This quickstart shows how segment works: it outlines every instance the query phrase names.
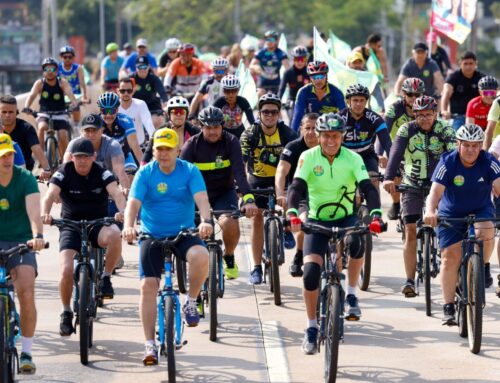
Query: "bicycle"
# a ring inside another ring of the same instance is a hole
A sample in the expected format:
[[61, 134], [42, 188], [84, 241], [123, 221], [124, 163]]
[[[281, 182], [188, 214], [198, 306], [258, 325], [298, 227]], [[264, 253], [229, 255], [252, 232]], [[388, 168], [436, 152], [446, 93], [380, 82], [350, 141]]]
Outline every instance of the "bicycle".
[[363, 225], [359, 225], [343, 228], [334, 227], [330, 228], [314, 223], [307, 222], [302, 224], [302, 231], [307, 234], [318, 233], [330, 237], [330, 244], [327, 251], [321, 276], [321, 283], [318, 312], [320, 328], [319, 332], [318, 351], [320, 351], [320, 345], [325, 344], [325, 383], [334, 383], [336, 379], [338, 367], [338, 352], [340, 342], [344, 339], [344, 312], [346, 295], [342, 285], [345, 280], [345, 275], [341, 272], [346, 265], [347, 261], [347, 256], [342, 242], [345, 236], [355, 233], [363, 235], [369, 232], [369, 228]]
[[274, 302], [277, 306], [281, 305], [280, 277], [279, 270], [279, 266], [283, 264], [285, 254], [284, 247], [283, 234], [282, 211], [276, 209], [276, 197], [274, 187], [259, 189], [251, 189], [249, 192], [255, 195], [267, 196], [268, 200], [268, 208], [264, 209], [264, 251], [263, 255], [264, 267], [264, 283], [266, 283], [266, 275], [269, 279], [270, 290], [274, 296]]
[[[20, 322], [20, 318], [16, 308], [14, 296], [14, 288], [13, 284], [9, 283], [6, 266], [10, 257], [17, 254], [24, 254], [32, 250], [27, 244], [20, 244], [5, 250], [0, 250], [0, 382], [13, 383], [16, 370], [19, 375], [19, 362], [16, 343], [21, 334]], [[49, 243], [45, 243], [45, 248], [49, 247]]]
[[105, 296], [100, 294], [101, 277], [104, 265], [104, 249], [93, 249], [88, 239], [88, 234], [92, 228], [98, 225], [110, 226], [116, 222], [114, 218], [106, 217], [93, 220], [85, 220], [77, 221], [66, 219], [53, 219], [51, 224], [59, 228], [68, 227], [81, 232], [81, 247], [79, 252], [74, 255], [74, 265], [73, 310], [76, 314], [75, 327], [79, 326], [80, 360], [83, 365], [88, 365], [89, 350], [93, 345], [93, 323], [96, 317], [97, 311], [97, 307], [102, 307]]
[[[153, 239], [151, 246], [161, 246], [164, 259], [164, 273], [165, 277], [163, 287], [159, 289], [158, 293], [157, 310], [158, 326], [157, 333], [160, 346], [160, 355], [167, 357], [168, 382], [175, 383], [176, 379], [175, 351], [179, 349], [188, 342], [182, 340], [184, 325], [181, 314], [181, 304], [179, 298], [179, 291], [173, 289], [173, 276], [175, 272], [173, 265], [172, 256], [176, 253], [175, 246], [183, 237], [197, 235], [197, 230], [193, 229], [183, 229], [174, 237], [167, 237], [159, 239]], [[151, 239], [152, 237], [144, 233], [139, 235], [139, 240]]]

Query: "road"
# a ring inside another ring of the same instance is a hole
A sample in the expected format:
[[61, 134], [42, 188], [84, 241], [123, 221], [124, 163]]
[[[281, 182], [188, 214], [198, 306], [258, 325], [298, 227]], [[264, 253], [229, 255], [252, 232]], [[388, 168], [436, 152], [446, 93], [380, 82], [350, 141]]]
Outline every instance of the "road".
[[[338, 382], [500, 382], [500, 325], [500, 302], [492, 288], [487, 291], [481, 354], [475, 356], [469, 352], [466, 339], [460, 338], [456, 328], [443, 327], [439, 284], [437, 278], [433, 283], [433, 317], [425, 317], [423, 296], [406, 300], [400, 293], [403, 269], [401, 240], [392, 223], [390, 230], [375, 241], [372, 281], [368, 291], [359, 294], [363, 314], [360, 322], [346, 322], [345, 340], [340, 349]], [[243, 235], [236, 255], [241, 278], [227, 282], [225, 295], [219, 304], [219, 336], [217, 342], [209, 342], [207, 321], [203, 319], [198, 327], [185, 329], [185, 337], [189, 342], [177, 354], [178, 382], [262, 382], [277, 383], [322, 382], [323, 355], [303, 356], [300, 348], [306, 323], [301, 294], [302, 280], [288, 276], [288, 264], [293, 256], [292, 250], [287, 251], [287, 262], [281, 269], [283, 303], [281, 307], [274, 306], [267, 284], [254, 287], [247, 283], [250, 266], [249, 251], [248, 222], [242, 219]], [[19, 382], [79, 382], [167, 382], [166, 360], [154, 367], [142, 366], [143, 335], [138, 312], [139, 288], [137, 246], [124, 246], [125, 267], [112, 278], [116, 295], [99, 310], [94, 329], [94, 347], [91, 351], [88, 366], [80, 365], [78, 335], [63, 339], [58, 333], [60, 306], [58, 286], [57, 230], [46, 226], [46, 235], [52, 247], [38, 255], [39, 271], [36, 288], [38, 323], [33, 353], [37, 368], [36, 376], [19, 376]], [[495, 255], [493, 271], [497, 275], [499, 271]]]

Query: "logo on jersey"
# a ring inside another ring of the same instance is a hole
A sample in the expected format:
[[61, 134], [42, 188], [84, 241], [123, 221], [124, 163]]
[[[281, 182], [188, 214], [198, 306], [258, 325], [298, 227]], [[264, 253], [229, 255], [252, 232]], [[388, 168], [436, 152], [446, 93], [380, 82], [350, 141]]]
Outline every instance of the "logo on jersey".
[[361, 140], [365, 141], [366, 140], [368, 136], [368, 132], [360, 132], [359, 136]]
[[319, 176], [323, 175], [324, 173], [324, 168], [320, 165], [318, 165], [314, 167], [313, 170], [314, 175]]
[[298, 164], [298, 168], [302, 168], [302, 167], [304, 160], [302, 159], [300, 159]]
[[5, 211], [9, 209], [10, 205], [8, 200], [6, 199], [1, 199], [0, 202], [0, 210]]
[[165, 194], [166, 193], [168, 188], [166, 183], [162, 183], [164, 182], [157, 184], [157, 191], [162, 194]]
[[59, 93], [55, 93], [53, 96], [54, 101], [55, 100], [59, 100], [61, 99], [61, 95]]
[[49, 93], [47, 91], [43, 91], [41, 94], [41, 97], [45, 99], [49, 97]]
[[423, 71], [423, 76], [425, 77], [429, 77], [430, 73], [430, 71], [426, 69], [426, 70]]
[[64, 176], [65, 175], [60, 172], [56, 172], [53, 174], [53, 178], [54, 178], [60, 181], [63, 181], [64, 177]]
[[454, 177], [453, 181], [454, 185], [459, 186], [459, 187], [464, 185], [464, 177], [462, 175], [458, 175]]
[[136, 92], [140, 92], [142, 90], [142, 86], [138, 84], [136, 86]]
[[222, 168], [224, 166], [223, 161], [221, 156], [217, 156], [215, 160], [215, 168]]
[[483, 177], [480, 177], [477, 182], [483, 182], [484, 184], [485, 181]]
[[149, 92], [153, 91], [152, 90], [152, 88], [150, 84], [148, 82], [145, 86], [145, 90]]

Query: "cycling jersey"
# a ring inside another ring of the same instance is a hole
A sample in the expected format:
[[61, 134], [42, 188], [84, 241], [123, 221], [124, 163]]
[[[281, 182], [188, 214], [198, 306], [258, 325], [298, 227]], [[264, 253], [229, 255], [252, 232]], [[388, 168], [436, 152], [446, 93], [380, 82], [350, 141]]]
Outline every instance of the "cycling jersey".
[[308, 218], [323, 221], [330, 221], [340, 219], [353, 214], [356, 189], [358, 184], [365, 179], [370, 180], [361, 155], [342, 147], [331, 164], [319, 146], [307, 150], [301, 154], [294, 177], [301, 179], [307, 184], [307, 192], [309, 205]]
[[136, 131], [138, 143], [141, 145], [145, 142], [145, 130], [151, 138], [153, 136], [155, 129], [152, 120], [151, 114], [148, 109], [146, 103], [142, 100], [132, 98], [131, 103], [128, 109], [124, 109], [122, 105], [120, 105], [118, 112], [122, 114], [127, 115], [134, 123]]
[[161, 102], [165, 102], [169, 99], [162, 84], [160, 79], [150, 70], [148, 74], [145, 78], [140, 78], [136, 71], [131, 76], [135, 82], [136, 89], [133, 97], [142, 100], [146, 103], [148, 108], [150, 112], [157, 112], [162, 110]]
[[453, 87], [453, 92], [450, 99], [450, 112], [453, 114], [465, 115], [468, 102], [479, 95], [478, 83], [481, 78], [485, 76], [483, 73], [476, 70], [471, 78], [465, 77], [459, 68], [447, 77], [446, 82]]
[[306, 67], [299, 69], [294, 66], [286, 70], [280, 84], [278, 95], [281, 100], [285, 92], [287, 85], [289, 89], [289, 100], [295, 101], [298, 92], [305, 84], [309, 83], [309, 78]]
[[276, 50], [271, 51], [266, 48], [262, 48], [255, 54], [254, 58], [259, 59], [259, 65], [262, 70], [262, 74], [259, 75], [258, 80], [258, 87], [273, 86], [279, 87], [280, 82], [280, 72], [282, 61], [288, 58], [286, 53], [279, 48], [274, 49]]
[[116, 140], [120, 143], [124, 155], [126, 158], [131, 151], [128, 142], [127, 137], [132, 134], [136, 134], [135, 126], [132, 120], [127, 116], [121, 113], [118, 113], [110, 128], [103, 120], [103, 134]]
[[252, 125], [255, 121], [252, 109], [249, 103], [245, 98], [241, 96], [237, 96], [236, 104], [233, 109], [228, 104], [224, 96], [217, 98], [213, 105], [221, 109], [224, 116], [224, 124], [223, 126], [225, 130], [235, 135], [239, 138], [243, 132], [244, 127], [242, 119], [244, 113], [248, 121]]
[[388, 163], [385, 174], [385, 180], [394, 180], [397, 170], [404, 158], [404, 170], [403, 183], [415, 186], [420, 186], [424, 183], [429, 183], [433, 172], [442, 154], [455, 148], [455, 134], [453, 129], [443, 121], [436, 119], [431, 130], [426, 132], [419, 127], [415, 121], [410, 122], [400, 127], [392, 145]]
[[391, 139], [394, 139], [399, 128], [399, 127], [408, 122], [412, 121], [414, 118], [407, 113], [406, 103], [403, 98], [401, 98], [389, 106], [384, 116], [386, 122], [387, 128], [390, 134]]
[[199, 87], [205, 72], [203, 62], [200, 60], [193, 57], [191, 66], [189, 68], [181, 62], [181, 58], [180, 57], [173, 60], [170, 65], [163, 84], [167, 87], [172, 87], [172, 81], [176, 78], [176, 84], [175, 86], [176, 90], [182, 94], [195, 94]]
[[59, 76], [67, 80], [70, 85], [75, 96], [81, 94], [80, 80], [79, 79], [78, 70], [80, 65], [74, 62], [69, 70], [65, 70], [63, 63], [59, 63]]
[[59, 78], [56, 78], [56, 82], [54, 86], [49, 85], [45, 78], [42, 78], [42, 88], [39, 99], [40, 109], [41, 112], [48, 111], [53, 111], [51, 112], [60, 111], [65, 111], [66, 107], [64, 99], [64, 92], [61, 88]]
[[490, 121], [500, 122], [500, 97], [497, 97], [493, 102], [493, 103], [488, 114], [487, 120]]
[[321, 101], [316, 95], [316, 91], [312, 83], [309, 83], [302, 87], [298, 92], [294, 109], [293, 120], [291, 126], [292, 129], [297, 132], [299, 130], [300, 124], [304, 114], [313, 112], [315, 113], [322, 114], [332, 112], [337, 112], [345, 108], [346, 106], [343, 94], [338, 88], [331, 84], [327, 83], [326, 93]]
[[474, 118], [474, 123], [479, 126], [485, 130], [487, 125], [487, 119], [489, 111], [493, 105], [488, 105], [482, 102], [482, 96], [478, 96], [469, 101], [467, 105], [466, 117]]
[[220, 81], [216, 80], [215, 76], [211, 75], [208, 78], [202, 81], [198, 92], [204, 95], [208, 94], [206, 102], [210, 105], [214, 105], [214, 103], [219, 97], [223, 96], [223, 90], [221, 86]]

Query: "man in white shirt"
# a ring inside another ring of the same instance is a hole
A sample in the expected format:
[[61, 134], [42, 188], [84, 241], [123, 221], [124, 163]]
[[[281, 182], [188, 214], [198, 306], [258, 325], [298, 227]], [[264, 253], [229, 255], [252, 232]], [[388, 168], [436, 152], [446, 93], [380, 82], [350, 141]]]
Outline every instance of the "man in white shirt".
[[127, 77], [120, 79], [119, 83], [118, 92], [120, 99], [119, 113], [122, 113], [133, 119], [136, 130], [137, 138], [139, 145], [143, 144], [145, 140], [145, 130], [150, 137], [153, 136], [155, 129], [152, 120], [151, 115], [145, 102], [141, 100], [132, 97], [135, 91], [133, 81]]

